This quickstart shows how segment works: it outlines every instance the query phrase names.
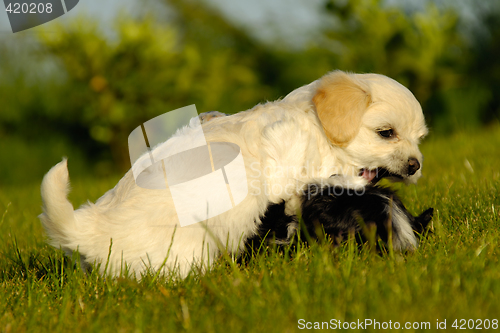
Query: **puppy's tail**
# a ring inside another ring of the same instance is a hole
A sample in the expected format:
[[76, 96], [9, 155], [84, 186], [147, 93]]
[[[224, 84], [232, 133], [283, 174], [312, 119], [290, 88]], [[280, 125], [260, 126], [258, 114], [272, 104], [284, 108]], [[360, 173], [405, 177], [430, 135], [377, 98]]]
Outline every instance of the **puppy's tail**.
[[68, 201], [67, 196], [69, 192], [69, 178], [67, 166], [67, 159], [63, 160], [50, 169], [48, 173], [44, 176], [41, 187], [41, 193], [43, 204], [43, 212], [39, 217], [50, 239], [50, 244], [56, 247], [61, 247], [66, 251], [75, 249], [75, 242], [77, 238], [77, 231], [73, 205]]

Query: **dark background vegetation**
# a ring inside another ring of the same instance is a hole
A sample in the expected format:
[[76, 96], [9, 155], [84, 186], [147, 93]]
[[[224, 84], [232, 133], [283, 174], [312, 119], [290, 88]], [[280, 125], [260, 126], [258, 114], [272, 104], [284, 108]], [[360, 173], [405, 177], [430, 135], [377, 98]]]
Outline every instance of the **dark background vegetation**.
[[282, 97], [295, 88], [310, 82], [335, 69], [357, 72], [374, 72], [388, 75], [410, 88], [422, 105], [433, 135], [446, 135], [458, 131], [479, 131], [500, 118], [500, 7], [491, 2], [479, 2], [473, 6], [485, 6], [484, 10], [476, 10], [475, 26], [468, 26], [459, 8], [448, 6], [451, 2], [427, 3], [422, 9], [410, 9], [378, 0], [324, 1], [322, 14], [326, 24], [304, 45], [293, 47], [286, 41], [266, 41], [256, 38], [249, 30], [231, 21], [207, 1], [168, 0], [161, 4], [169, 8], [168, 15], [146, 11], [140, 16], [119, 15], [112, 34], [105, 34], [91, 17], [82, 17], [58, 28], [56, 33], [32, 33], [19, 36], [25, 43], [0, 43], [0, 184], [40, 181], [43, 174], [64, 155], [69, 157], [73, 174], [100, 176], [122, 173], [129, 168], [127, 141], [128, 134], [141, 123], [156, 116], [186, 105], [196, 104], [199, 113], [212, 110], [233, 113], [250, 108], [258, 103]]

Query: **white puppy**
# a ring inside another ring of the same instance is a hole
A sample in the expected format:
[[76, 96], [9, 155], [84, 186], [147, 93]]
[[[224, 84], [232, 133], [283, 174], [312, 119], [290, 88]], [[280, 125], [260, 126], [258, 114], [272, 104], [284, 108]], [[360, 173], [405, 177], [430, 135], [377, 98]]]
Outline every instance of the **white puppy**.
[[[181, 227], [169, 189], [145, 189], [136, 185], [132, 171], [128, 172], [113, 189], [104, 194], [95, 204], [89, 203], [75, 211], [68, 199], [68, 172], [65, 160], [53, 167], [43, 179], [41, 189], [45, 212], [40, 217], [53, 246], [62, 248], [68, 253], [78, 249], [84, 264], [101, 263], [100, 269], [116, 274], [125, 269], [133, 273], [140, 273], [146, 270], [176, 270], [183, 277], [195, 266], [205, 270], [224, 250], [236, 255], [242, 250], [247, 239], [257, 234], [260, 219], [270, 204], [286, 201], [288, 213], [293, 214], [300, 206], [299, 193], [304, 185], [312, 182], [351, 187], [377, 182], [382, 176], [414, 184], [421, 175], [422, 156], [418, 148], [419, 140], [428, 133], [420, 105], [409, 90], [390, 78], [375, 74], [351, 74], [335, 71], [312, 83], [297, 89], [283, 99], [257, 106], [250, 110], [229, 116], [215, 118], [202, 125], [207, 142], [230, 142], [238, 145], [243, 156], [248, 186], [248, 195], [235, 207], [219, 215], [189, 226]], [[174, 137], [153, 149], [169, 149], [176, 140], [189, 140], [194, 128], [187, 126], [176, 133]], [[346, 176], [329, 178], [333, 174]], [[186, 168], [193, 164], [186, 160]]]

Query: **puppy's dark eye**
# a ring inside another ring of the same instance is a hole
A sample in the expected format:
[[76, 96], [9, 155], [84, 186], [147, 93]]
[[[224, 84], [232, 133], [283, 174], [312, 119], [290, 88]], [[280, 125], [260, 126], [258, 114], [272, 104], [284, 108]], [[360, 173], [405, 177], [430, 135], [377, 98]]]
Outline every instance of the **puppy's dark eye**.
[[381, 137], [386, 138], [392, 138], [394, 136], [394, 132], [393, 129], [388, 129], [386, 130], [379, 130], [378, 133]]

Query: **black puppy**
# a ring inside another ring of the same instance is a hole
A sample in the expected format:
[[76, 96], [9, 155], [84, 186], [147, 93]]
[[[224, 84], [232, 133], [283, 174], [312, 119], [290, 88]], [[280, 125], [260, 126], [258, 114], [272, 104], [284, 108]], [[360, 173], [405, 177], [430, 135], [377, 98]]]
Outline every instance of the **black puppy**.
[[[413, 250], [418, 246], [417, 235], [423, 233], [433, 216], [433, 208], [429, 208], [416, 217], [409, 213], [394, 191], [388, 188], [372, 185], [368, 185], [359, 190], [355, 190], [339, 186], [322, 186], [318, 184], [309, 184], [303, 192], [301, 212], [304, 225], [301, 231], [303, 240], [309, 238], [316, 239], [323, 236], [323, 232], [331, 237], [335, 245], [347, 239], [349, 234], [356, 234], [356, 239], [363, 244], [369, 239], [370, 229], [387, 244], [390, 233], [392, 235], [392, 245], [395, 250]], [[262, 219], [262, 223], [259, 228], [259, 234], [249, 240], [248, 244], [253, 242], [254, 246], [264, 240], [278, 244], [287, 244], [291, 242], [299, 227], [297, 215], [286, 215], [284, 202], [270, 206]]]

